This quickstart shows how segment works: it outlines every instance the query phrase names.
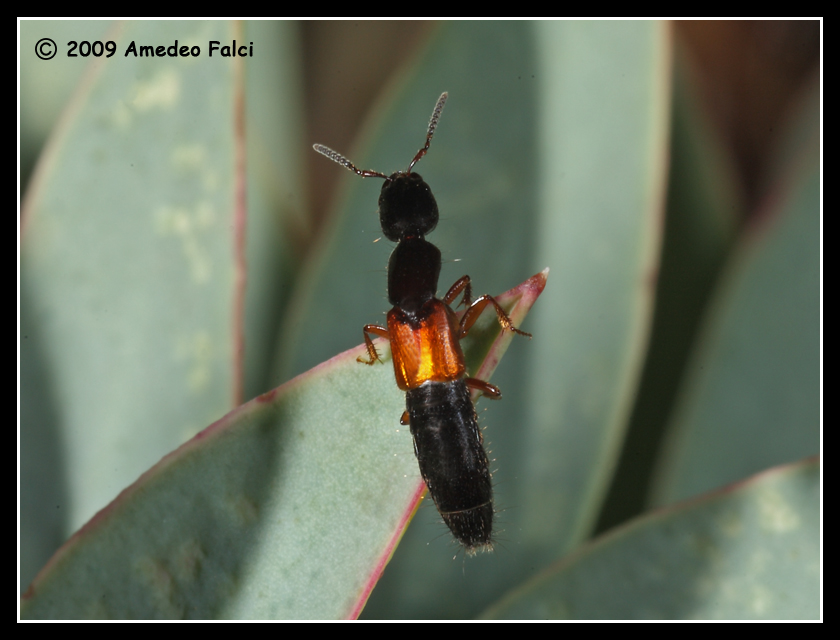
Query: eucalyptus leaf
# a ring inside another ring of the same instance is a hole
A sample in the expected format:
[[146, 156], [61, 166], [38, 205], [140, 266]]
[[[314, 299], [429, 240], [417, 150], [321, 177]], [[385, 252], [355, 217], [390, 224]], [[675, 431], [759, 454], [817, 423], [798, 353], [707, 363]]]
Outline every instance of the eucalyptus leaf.
[[602, 536], [516, 590], [485, 612], [487, 618], [556, 619], [817, 619], [820, 615], [820, 464], [811, 460], [768, 471], [737, 485], [641, 517]]
[[[281, 46], [294, 34], [288, 22], [252, 27], [264, 49], [263, 63], [249, 66], [251, 104], [273, 109], [271, 120], [254, 107], [244, 113], [244, 62], [209, 55], [209, 43], [243, 39], [241, 25], [225, 22], [140, 22], [112, 24], [99, 38], [117, 43], [118, 52], [111, 57], [65, 58], [66, 42], [57, 35], [61, 62], [87, 71], [43, 153], [23, 207], [21, 253], [21, 291], [22, 589], [61, 542], [157, 460], [242, 401], [244, 385], [262, 392], [277, 320], [273, 310], [289, 285], [287, 249], [281, 235], [283, 217], [300, 208], [288, 194], [301, 184], [295, 176], [289, 130], [295, 130], [300, 103], [294, 88], [296, 58]], [[275, 198], [254, 169], [245, 200], [245, 122], [264, 147], [252, 145], [252, 166], [278, 173], [271, 183], [284, 194]], [[125, 54], [130, 47], [175, 45], [200, 48], [198, 58]], [[76, 23], [78, 39], [90, 32], [88, 23]], [[52, 34], [50, 23], [42, 23], [37, 33]], [[276, 214], [275, 203], [282, 199], [285, 206]], [[284, 95], [275, 97], [281, 80]], [[243, 355], [243, 332], [248, 351]]]
[[[400, 427], [399, 418], [405, 405], [403, 395], [395, 386], [386, 343], [378, 348], [387, 366], [358, 364], [364, 346], [345, 352], [288, 383], [236, 409], [159, 462], [72, 537], [49, 562], [23, 596], [20, 615], [26, 618], [263, 618], [322, 619], [357, 617], [424, 493], [408, 429]], [[519, 323], [545, 286], [545, 274], [538, 274], [498, 300]], [[511, 336], [496, 324], [484, 374], [490, 374]]]
[[819, 104], [811, 99], [792, 124], [792, 129], [812, 132], [796, 156], [787, 159], [788, 172], [782, 175], [753, 223], [747, 227], [729, 261], [707, 311], [669, 428], [670, 432], [659, 462], [651, 501], [661, 505], [732, 482], [769, 467], [819, 453], [821, 436], [820, 381], [821, 365]]

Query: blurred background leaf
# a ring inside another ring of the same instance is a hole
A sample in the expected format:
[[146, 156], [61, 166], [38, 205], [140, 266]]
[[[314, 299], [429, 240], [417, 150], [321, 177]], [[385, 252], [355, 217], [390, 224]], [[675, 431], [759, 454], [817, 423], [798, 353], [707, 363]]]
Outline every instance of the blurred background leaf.
[[[113, 60], [93, 59], [42, 157], [28, 193], [22, 224], [21, 277], [22, 389], [22, 509], [36, 512], [47, 504], [62, 514], [63, 528], [48, 555], [67, 534], [78, 528], [154, 462], [238, 403], [233, 362], [239, 347], [234, 312], [237, 260], [230, 240], [237, 179], [235, 128], [219, 129], [217, 122], [234, 119], [235, 69], [200, 58], [192, 65], [123, 56], [120, 51]], [[209, 39], [229, 39], [234, 27], [225, 23], [129, 23], [115, 26], [106, 36], [122, 43], [160, 37], [190, 45]]]
[[[33, 124], [25, 105], [59, 105], [70, 77], [83, 78], [27, 192], [27, 213], [49, 204], [52, 215], [24, 215], [21, 272], [21, 590], [67, 535], [162, 455], [239, 403], [362, 341], [359, 329], [386, 311], [385, 270], [389, 249], [380, 243], [375, 204], [381, 182], [361, 180], [310, 151], [312, 141], [330, 145], [363, 166], [388, 172], [405, 166], [421, 143], [433, 101], [445, 89], [451, 96], [429, 155], [416, 167], [433, 188], [442, 212], [432, 239], [445, 256], [441, 288], [468, 272], [478, 293], [500, 293], [548, 265], [552, 281], [524, 328], [536, 337], [514, 342], [496, 376], [505, 400], [479, 409], [494, 462], [500, 536], [497, 553], [461, 562], [433, 508], [422, 508], [364, 612], [369, 617], [470, 617], [589, 537], [644, 511], [653, 479], [658, 500], [671, 501], [819, 451], [817, 211], [820, 102], [815, 96], [819, 22], [553, 23], [148, 23], [61, 25], [66, 38], [144, 39], [169, 44], [176, 38], [254, 41], [260, 55], [222, 66], [203, 59], [83, 66], [83, 59], [41, 62], [29, 53], [51, 22], [21, 22], [21, 183], [48, 127]], [[138, 113], [142, 86], [174, 87], [166, 69], [192, 89], [183, 107]], [[183, 212], [170, 240], [146, 225], [165, 204]], [[206, 255], [213, 274], [210, 286], [190, 282], [190, 256]], [[215, 226], [199, 228], [201, 204], [210, 201]], [[205, 376], [204, 397], [189, 390], [190, 373]], [[738, 426], [719, 435], [704, 426], [723, 418]], [[771, 438], [762, 430], [767, 413], [778, 407]], [[720, 357], [725, 342], [739, 346], [735, 360]], [[38, 180], [60, 166], [65, 182]], [[726, 381], [726, 396], [709, 383]], [[708, 457], [722, 445], [728, 457]]]
[[743, 483], [646, 515], [600, 538], [517, 589], [486, 612], [486, 617], [532, 619], [769, 619], [814, 618], [820, 617], [819, 462], [812, 460], [770, 470]]
[[806, 456], [820, 449], [820, 226], [819, 109], [814, 98], [804, 105], [800, 117], [810, 119], [812, 140], [793, 161], [791, 171], [768, 197], [762, 211], [744, 230], [724, 270], [694, 348], [659, 463], [652, 499], [657, 504], [666, 504], [732, 482], [779, 463]]
[[[402, 403], [385, 393], [394, 377], [386, 367], [360, 367], [355, 361], [361, 350], [346, 352], [278, 390], [237, 408], [147, 472], [66, 544], [34, 582], [23, 601], [22, 615], [27, 618], [343, 618], [351, 615], [384, 551], [405, 524], [406, 508], [416, 496], [418, 485], [412, 457], [393, 454], [400, 443], [408, 443], [408, 431], [393, 428], [392, 414], [400, 412]], [[341, 411], [351, 412], [355, 419], [348, 421]], [[348, 424], [344, 430], [331, 425]]]

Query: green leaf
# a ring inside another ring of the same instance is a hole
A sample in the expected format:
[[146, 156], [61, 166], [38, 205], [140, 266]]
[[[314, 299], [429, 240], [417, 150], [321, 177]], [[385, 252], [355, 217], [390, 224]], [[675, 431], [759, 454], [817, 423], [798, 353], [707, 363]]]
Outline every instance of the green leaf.
[[[288, 383], [236, 409], [158, 463], [71, 538], [41, 572], [22, 599], [21, 616], [28, 618], [356, 618], [424, 493], [408, 429], [400, 427], [398, 419], [405, 405], [403, 395], [394, 385], [392, 366], [362, 366], [355, 359], [366, 352], [361, 346], [336, 357]], [[539, 274], [498, 299], [519, 323], [545, 285], [545, 274]], [[496, 345], [490, 348], [489, 371], [494, 367], [511, 333], [500, 336], [496, 322]], [[379, 351], [387, 363], [388, 347], [380, 342]]]
[[37, 618], [328, 618], [348, 616], [380, 554], [396, 534], [401, 515], [418, 489], [418, 474], [407, 429], [394, 428], [404, 403], [388, 367], [363, 367], [354, 361], [361, 352], [358, 348], [238, 408], [160, 462], [75, 535], [51, 561], [24, 597], [21, 616]]
[[[282, 220], [270, 205], [271, 192], [257, 179], [264, 174], [254, 169], [245, 200], [244, 125], [270, 149], [282, 139], [281, 151], [256, 155], [253, 165], [279, 174], [272, 183], [283, 188], [283, 203], [293, 202], [286, 179], [295, 181], [288, 131], [298, 129], [293, 112], [301, 107], [290, 82], [284, 82], [286, 101], [273, 99], [279, 81], [289, 79], [293, 56], [273, 55], [270, 69], [250, 67], [253, 103], [277, 108], [270, 124], [258, 113], [243, 113], [243, 63], [208, 55], [209, 40], [228, 43], [243, 36], [238, 25], [222, 22], [133, 22], [115, 25], [104, 38], [118, 43], [114, 57], [94, 59], [43, 155], [24, 204], [21, 255], [21, 367], [23, 588], [61, 542], [157, 460], [242, 401], [243, 368], [265, 374], [277, 319], [271, 310], [289, 279], [282, 240], [268, 229]], [[202, 47], [199, 58], [179, 58], [124, 55], [130, 44], [171, 46], [175, 44]], [[251, 275], [244, 289], [245, 250]], [[242, 341], [247, 330], [249, 353], [243, 357]], [[245, 244], [246, 203], [250, 230]], [[273, 37], [280, 43], [287, 24]], [[88, 60], [75, 58], [80, 69]]]
[[737, 186], [735, 160], [719, 131], [712, 126], [711, 117], [699, 96], [701, 92], [685, 46], [675, 46], [674, 79], [666, 219], [656, 290], [656, 306], [651, 328], [651, 337], [622, 455], [599, 519], [598, 530], [603, 531], [639, 514], [647, 505], [651, 472], [660, 452], [660, 444], [675, 403], [683, 373], [706, 308], [737, 233], [737, 224], [744, 216]]
[[296, 238], [306, 226], [305, 177], [300, 154], [310, 146], [304, 138], [304, 118], [300, 54], [301, 44], [297, 26], [290, 22], [254, 21], [244, 24], [244, 41], [255, 42], [260, 53], [247, 61], [244, 80], [245, 86], [247, 169], [246, 281], [244, 319], [245, 336], [243, 370], [244, 400], [274, 387], [267, 382], [272, 363], [272, 349], [278, 328], [287, 312], [288, 300], [300, 267]]
[[815, 460], [771, 470], [732, 487], [639, 518], [598, 539], [520, 587], [484, 613], [486, 618], [553, 619], [814, 619], [820, 617], [820, 465]]
[[[69, 41], [107, 41], [112, 23], [104, 20], [20, 20], [19, 24], [20, 30], [20, 111], [21, 193], [25, 189], [41, 150], [58, 118], [82, 77], [87, 66], [80, 56], [73, 58], [67, 55]], [[43, 37], [50, 37], [58, 46], [57, 55], [49, 61], [41, 60], [35, 53], [36, 46]]]
[[802, 144], [800, 152], [787, 160], [788, 170], [743, 235], [729, 261], [705, 317], [671, 423], [669, 437], [659, 462], [653, 501], [663, 505], [732, 482], [769, 467], [816, 454], [820, 451], [820, 322], [820, 211], [819, 104], [813, 95], [793, 124], [792, 130], [810, 129], [809, 144]]
[[221, 23], [129, 23], [113, 35], [122, 49], [115, 57], [95, 60], [41, 161], [24, 207], [21, 255], [22, 332], [28, 349], [22, 357], [43, 358], [50, 375], [42, 388], [27, 388], [21, 405], [24, 423], [30, 408], [45, 404], [58, 416], [66, 469], [68, 500], [61, 505], [71, 531], [82, 524], [155, 461], [235, 405], [232, 360], [237, 341], [233, 324], [236, 269], [233, 241], [235, 181], [234, 70], [202, 56], [192, 66], [154, 58], [122, 55], [129, 42], [171, 44], [177, 38], [189, 44], [233, 37], [228, 25]]

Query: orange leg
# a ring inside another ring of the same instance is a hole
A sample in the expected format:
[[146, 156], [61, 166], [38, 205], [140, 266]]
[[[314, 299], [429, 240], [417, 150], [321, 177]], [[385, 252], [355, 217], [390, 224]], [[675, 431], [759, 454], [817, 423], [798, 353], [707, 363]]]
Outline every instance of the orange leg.
[[494, 306], [499, 322], [502, 328], [530, 338], [533, 336], [516, 328], [510, 319], [501, 307], [492, 296], [485, 294], [473, 301], [462, 317], [460, 324], [459, 339], [465, 337], [486, 306], [491, 303]]
[[455, 282], [444, 297], [443, 300], [449, 306], [461, 292], [464, 291], [464, 297], [461, 304], [468, 308], [471, 303], [471, 281], [469, 275], [464, 275]]
[[491, 383], [474, 378], [466, 377], [464, 381], [470, 389], [479, 391], [482, 395], [491, 399], [501, 399], [501, 392], [499, 388]]
[[390, 340], [390, 336], [386, 327], [383, 327], [378, 325], [368, 324], [363, 327], [363, 332], [369, 359], [366, 360], [360, 356], [357, 361], [364, 364], [373, 365], [377, 360], [381, 361], [369, 334], [373, 334]]

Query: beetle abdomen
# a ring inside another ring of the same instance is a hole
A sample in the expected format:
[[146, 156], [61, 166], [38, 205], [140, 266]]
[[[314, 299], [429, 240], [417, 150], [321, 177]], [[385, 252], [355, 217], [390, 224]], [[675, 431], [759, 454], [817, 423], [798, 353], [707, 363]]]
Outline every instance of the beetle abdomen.
[[437, 507], [448, 527], [469, 552], [473, 553], [480, 548], [490, 545], [493, 515], [491, 478], [474, 407], [464, 379], [448, 382], [428, 382], [406, 392], [406, 402], [415, 449], [422, 476]]

